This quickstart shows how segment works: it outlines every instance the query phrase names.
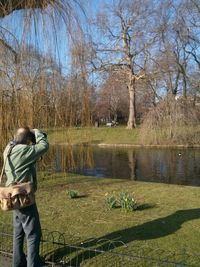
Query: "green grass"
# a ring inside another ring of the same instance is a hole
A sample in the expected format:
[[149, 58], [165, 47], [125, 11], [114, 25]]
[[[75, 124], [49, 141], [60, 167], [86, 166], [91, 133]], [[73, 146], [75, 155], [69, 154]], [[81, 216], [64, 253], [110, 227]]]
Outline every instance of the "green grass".
[[117, 127], [113, 128], [105, 127], [94, 128], [96, 127], [59, 128], [55, 128], [47, 129], [48, 134], [49, 138], [51, 144], [68, 144], [72, 145], [77, 144], [91, 144], [95, 145], [100, 144], [109, 145], [107, 144], [116, 145], [126, 145], [163, 146], [167, 147], [169, 146], [173, 147], [180, 146], [195, 146], [199, 147], [200, 143], [199, 135], [200, 131], [199, 125], [195, 127], [182, 128], [177, 128], [172, 138], [169, 134], [169, 129], [151, 130], [145, 130], [142, 128], [138, 128], [129, 130], [124, 127]]
[[138, 142], [138, 137], [139, 129], [129, 130], [128, 130], [124, 127], [109, 128], [103, 127], [98, 128], [92, 127], [86, 127], [84, 128], [61, 128], [49, 129], [47, 130], [49, 138], [51, 144], [61, 144], [65, 143], [74, 144], [80, 144], [87, 143], [98, 144], [102, 143], [107, 144], [137, 144]]
[[[68, 242], [79, 244], [91, 238], [95, 239], [87, 244], [91, 246], [96, 246], [97, 239], [122, 240], [128, 247], [128, 249], [118, 243], [116, 250], [124, 253], [133, 252], [136, 248], [159, 249], [177, 252], [185, 251], [192, 253], [200, 254], [200, 240], [199, 236], [200, 214], [200, 188], [152, 183], [107, 179], [96, 179], [92, 177], [86, 177], [74, 175], [40, 173], [39, 178], [39, 186], [37, 194], [37, 201], [41, 220], [42, 228], [52, 231], [59, 231], [68, 235]], [[118, 196], [122, 190], [134, 195], [138, 202], [139, 206], [138, 210], [131, 212], [125, 212], [121, 209], [109, 209], [106, 203], [106, 199], [109, 194]], [[0, 211], [0, 220], [6, 223], [11, 223], [11, 213]], [[65, 194], [69, 190], [75, 190], [79, 192], [79, 198], [71, 199]]]
[[[38, 204], [41, 214], [41, 221], [45, 228], [52, 230], [57, 230], [63, 232], [67, 232], [83, 240], [94, 237], [113, 239], [119, 237], [125, 242], [129, 243], [133, 242], [148, 242], [150, 246], [153, 245], [160, 246], [164, 249], [173, 248], [177, 250], [181, 248], [186, 248], [191, 252], [200, 246], [199, 234], [200, 212], [200, 188], [150, 183], [131, 182], [127, 181], [106, 179], [98, 180], [94, 178], [74, 177], [65, 176], [60, 178], [58, 174], [52, 181], [45, 182], [45, 178], [40, 184], [38, 195]], [[134, 194], [140, 205], [147, 204], [147, 209], [142, 209], [131, 213], [123, 212], [119, 209], [109, 210], [105, 203], [107, 194], [118, 194], [122, 191], [126, 191]], [[66, 190], [78, 190], [80, 194], [85, 197], [72, 200], [66, 197]], [[51, 222], [58, 218], [56, 225]], [[55, 185], [55, 179], [59, 182]]]

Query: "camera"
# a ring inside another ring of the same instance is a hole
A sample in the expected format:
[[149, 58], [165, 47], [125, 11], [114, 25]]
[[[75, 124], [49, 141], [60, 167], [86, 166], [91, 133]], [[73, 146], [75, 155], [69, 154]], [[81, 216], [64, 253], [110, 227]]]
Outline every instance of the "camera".
[[[30, 139], [32, 143], [32, 144], [36, 144], [36, 139], [34, 129], [31, 129], [30, 132]], [[47, 137], [47, 134], [44, 132], [41, 133], [46, 137]]]
[[36, 144], [36, 140], [35, 135], [31, 130], [30, 132], [30, 139], [32, 143], [32, 144]]

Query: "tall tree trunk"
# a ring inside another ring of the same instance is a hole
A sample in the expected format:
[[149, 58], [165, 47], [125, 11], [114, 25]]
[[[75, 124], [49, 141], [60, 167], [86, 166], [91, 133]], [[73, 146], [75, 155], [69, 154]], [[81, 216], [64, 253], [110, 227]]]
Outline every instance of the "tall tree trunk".
[[135, 79], [132, 75], [132, 77], [130, 77], [130, 81], [128, 85], [129, 95], [129, 117], [127, 125], [127, 129], [131, 129], [136, 128], [136, 107], [135, 90]]
[[187, 85], [186, 76], [184, 72], [183, 75], [183, 96], [186, 100], [187, 96]]

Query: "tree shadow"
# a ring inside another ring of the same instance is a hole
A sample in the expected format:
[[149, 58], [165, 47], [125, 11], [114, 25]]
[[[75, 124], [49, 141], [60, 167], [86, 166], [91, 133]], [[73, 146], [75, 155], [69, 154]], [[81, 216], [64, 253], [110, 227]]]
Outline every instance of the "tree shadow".
[[[162, 217], [145, 223], [113, 232], [103, 236], [97, 239], [89, 239], [82, 243], [76, 244], [78, 248], [74, 248], [64, 247], [58, 249], [53, 252], [53, 258], [58, 260], [62, 260], [62, 258], [69, 255], [69, 252], [77, 254], [69, 260], [71, 265], [80, 266], [81, 262], [94, 257], [98, 255], [98, 253], [94, 251], [84, 251], [84, 248], [88, 248], [92, 247], [98, 250], [105, 251], [110, 251], [114, 247], [110, 245], [113, 240], [118, 240], [114, 246], [116, 248], [137, 240], [149, 240], [167, 236], [174, 233], [180, 229], [185, 222], [196, 219], [200, 219], [200, 208], [195, 208], [197, 209], [180, 210], [173, 213], [165, 217]], [[83, 249], [80, 248], [83, 247]]]

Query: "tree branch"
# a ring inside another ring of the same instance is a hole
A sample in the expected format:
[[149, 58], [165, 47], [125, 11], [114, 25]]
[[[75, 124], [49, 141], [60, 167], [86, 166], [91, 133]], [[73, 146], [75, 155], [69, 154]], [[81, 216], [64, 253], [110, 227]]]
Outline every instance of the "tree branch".
[[54, 0], [33, 0], [35, 1], [29, 0], [20, 0], [22, 1], [16, 0], [10, 0], [12, 1], [4, 0], [0, 0], [0, 17], [4, 17], [8, 15], [14, 11], [17, 10], [33, 8], [33, 9], [38, 8], [42, 8], [40, 9], [46, 8], [48, 4], [52, 4], [56, 1]]
[[0, 39], [0, 43], [6, 48], [13, 53], [15, 60], [15, 64], [17, 64], [19, 60], [19, 58], [17, 52], [8, 44], [2, 39]]

